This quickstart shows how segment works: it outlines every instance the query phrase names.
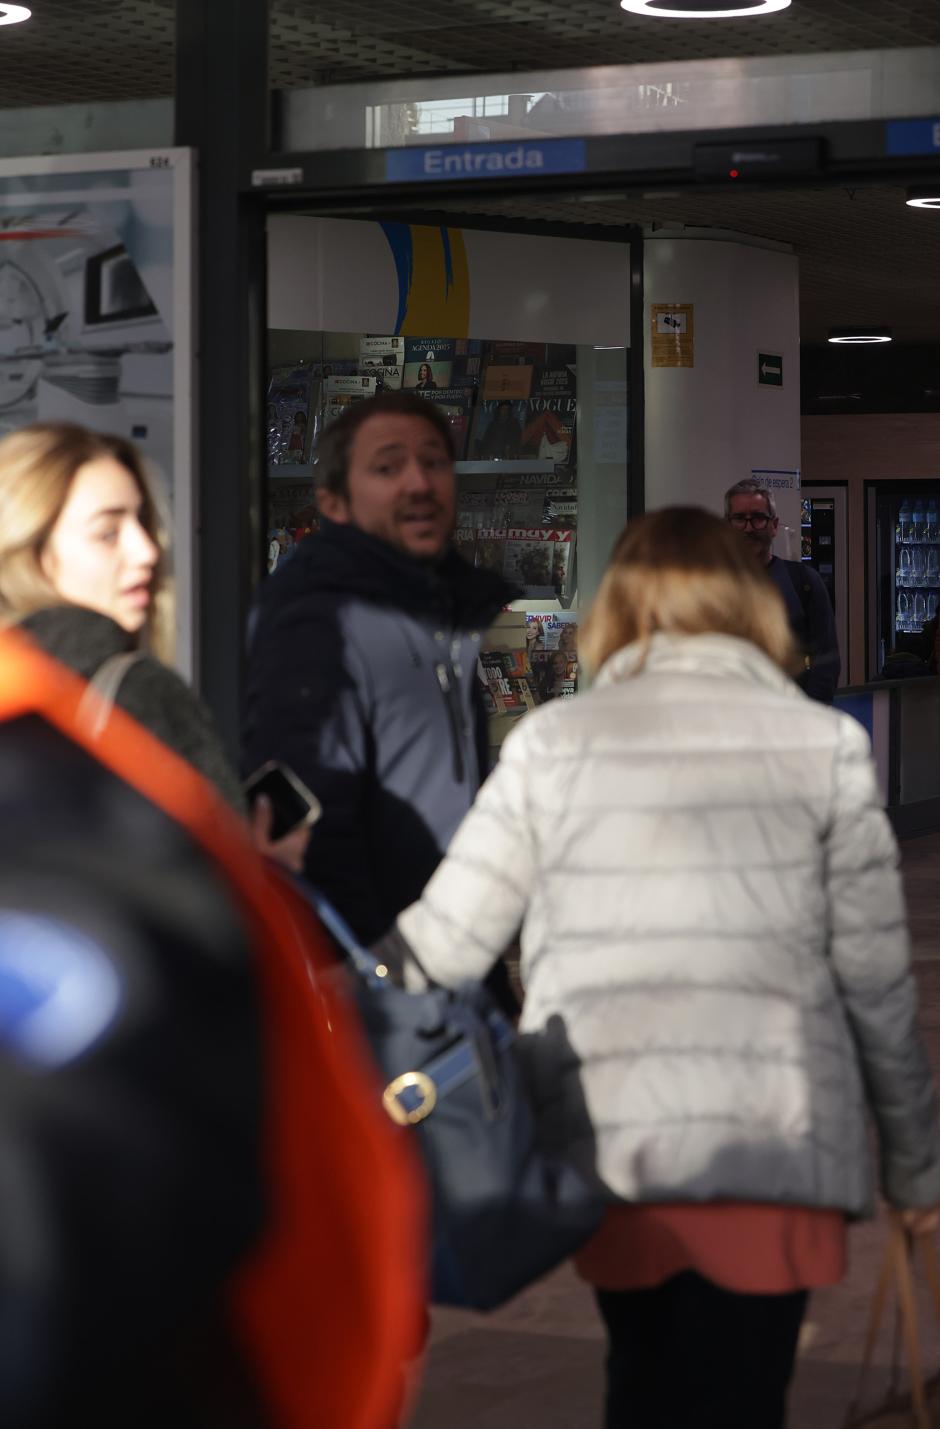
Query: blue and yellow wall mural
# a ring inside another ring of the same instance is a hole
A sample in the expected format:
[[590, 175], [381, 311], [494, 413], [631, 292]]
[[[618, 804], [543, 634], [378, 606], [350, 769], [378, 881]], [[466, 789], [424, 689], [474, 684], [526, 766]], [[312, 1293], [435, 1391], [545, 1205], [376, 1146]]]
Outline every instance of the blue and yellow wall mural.
[[470, 296], [469, 271], [463, 233], [460, 229], [389, 222], [383, 222], [381, 226], [394, 258], [398, 284], [398, 301], [395, 334], [416, 336], [428, 333], [446, 334], [449, 338], [469, 336]]

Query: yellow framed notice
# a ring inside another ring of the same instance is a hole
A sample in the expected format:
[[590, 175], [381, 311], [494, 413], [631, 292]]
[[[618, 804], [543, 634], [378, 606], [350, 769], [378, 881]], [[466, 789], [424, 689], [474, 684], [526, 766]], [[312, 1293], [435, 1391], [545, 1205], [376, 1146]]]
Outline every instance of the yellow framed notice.
[[651, 334], [652, 368], [677, 368], [694, 366], [694, 312], [692, 303], [653, 303], [651, 307]]

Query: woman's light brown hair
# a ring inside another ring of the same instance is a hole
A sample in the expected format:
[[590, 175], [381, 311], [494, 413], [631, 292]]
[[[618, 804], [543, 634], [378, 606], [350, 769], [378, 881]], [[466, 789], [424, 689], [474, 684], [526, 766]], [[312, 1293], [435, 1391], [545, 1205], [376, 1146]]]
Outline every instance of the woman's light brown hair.
[[[582, 631], [578, 649], [589, 668], [596, 672], [615, 651], [635, 642], [646, 648], [655, 632], [692, 635], [718, 633], [749, 640], [789, 674], [799, 668], [784, 602], [765, 569], [758, 564], [744, 540], [715, 515], [695, 507], [674, 507], [632, 519], [619, 538]], [[642, 668], [644, 652], [636, 669]]]
[[141, 523], [160, 550], [160, 559], [154, 573], [149, 617], [137, 641], [164, 660], [172, 658], [172, 609], [166, 577], [166, 542], [142, 455], [133, 443], [120, 436], [100, 434], [75, 424], [49, 423], [26, 426], [0, 439], [0, 622], [17, 620], [38, 609], [63, 603], [43, 572], [41, 562], [43, 549], [64, 505], [76, 471], [85, 464], [108, 456], [118, 461], [133, 477], [141, 492]]

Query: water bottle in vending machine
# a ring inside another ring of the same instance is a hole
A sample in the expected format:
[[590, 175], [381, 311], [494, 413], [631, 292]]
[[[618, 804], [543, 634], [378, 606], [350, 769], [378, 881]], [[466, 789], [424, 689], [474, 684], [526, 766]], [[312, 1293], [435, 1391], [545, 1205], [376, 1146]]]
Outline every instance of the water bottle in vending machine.
[[909, 499], [905, 497], [902, 501], [900, 509], [897, 527], [898, 537], [901, 543], [908, 543], [911, 539], [911, 509]]
[[907, 547], [903, 547], [900, 554], [898, 565], [900, 573], [900, 584], [904, 587], [909, 587], [912, 583], [911, 550]]

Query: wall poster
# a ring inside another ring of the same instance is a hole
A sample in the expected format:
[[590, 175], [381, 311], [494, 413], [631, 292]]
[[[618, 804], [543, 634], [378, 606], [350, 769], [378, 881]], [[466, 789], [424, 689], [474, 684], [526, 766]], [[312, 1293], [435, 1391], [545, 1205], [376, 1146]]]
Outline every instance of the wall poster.
[[35, 421], [69, 421], [132, 438], [149, 460], [171, 538], [177, 610], [177, 665], [184, 677], [192, 679], [196, 638], [193, 602], [194, 529], [193, 456], [194, 451], [193, 174], [190, 150], [170, 148], [158, 152], [138, 151], [0, 160], [0, 435]]
[[694, 311], [692, 303], [653, 303], [650, 308], [651, 316], [651, 345], [652, 367], [657, 368], [678, 368], [694, 366]]

